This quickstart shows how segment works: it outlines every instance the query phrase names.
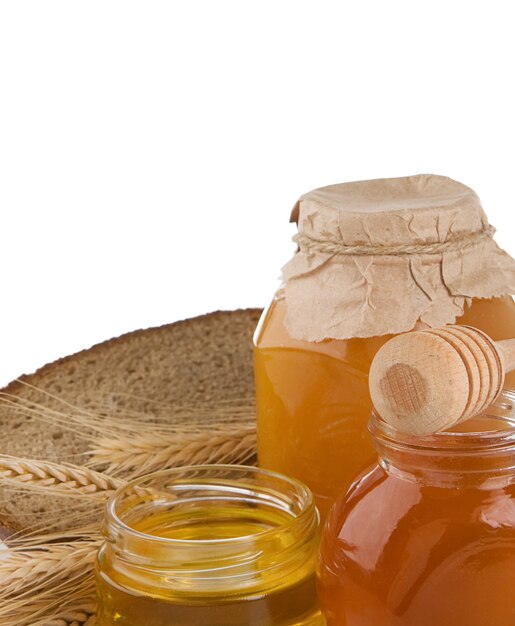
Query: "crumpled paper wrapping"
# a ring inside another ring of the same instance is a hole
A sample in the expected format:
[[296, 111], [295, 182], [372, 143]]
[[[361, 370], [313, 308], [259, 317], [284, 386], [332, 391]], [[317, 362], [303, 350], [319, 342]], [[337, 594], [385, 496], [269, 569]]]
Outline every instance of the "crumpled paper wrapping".
[[[431, 175], [345, 183], [315, 190], [301, 197], [293, 209], [292, 220], [297, 222], [299, 235], [307, 240], [283, 269], [283, 285], [287, 308], [286, 326], [291, 337], [314, 343], [328, 338], [343, 339], [401, 333], [412, 329], [419, 320], [433, 327], [455, 322], [469, 300], [515, 294], [515, 261], [488, 236], [478, 239], [478, 234], [488, 230], [488, 220], [474, 191], [464, 185], [446, 177]], [[310, 239], [345, 246], [400, 246], [418, 244], [422, 247], [416, 254], [375, 254], [359, 255], [321, 251], [310, 245]], [[426, 254], [423, 245], [454, 241], [445, 252]]]

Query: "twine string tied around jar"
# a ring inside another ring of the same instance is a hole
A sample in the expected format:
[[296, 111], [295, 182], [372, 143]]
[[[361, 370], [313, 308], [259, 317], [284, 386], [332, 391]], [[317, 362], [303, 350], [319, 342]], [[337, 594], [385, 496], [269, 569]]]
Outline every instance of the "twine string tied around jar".
[[484, 239], [493, 237], [496, 229], [489, 224], [485, 229], [475, 232], [453, 237], [443, 242], [396, 245], [347, 245], [341, 241], [313, 237], [304, 233], [298, 233], [292, 238], [301, 250], [308, 253], [313, 252], [336, 255], [369, 256], [395, 256], [419, 254], [442, 254], [446, 252], [463, 250], [475, 245]]

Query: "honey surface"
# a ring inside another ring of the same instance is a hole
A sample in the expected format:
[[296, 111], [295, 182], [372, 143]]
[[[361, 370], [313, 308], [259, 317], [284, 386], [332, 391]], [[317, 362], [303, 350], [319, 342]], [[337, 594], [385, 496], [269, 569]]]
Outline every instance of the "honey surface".
[[[346, 490], [361, 472], [375, 461], [376, 456], [366, 426], [372, 409], [368, 389], [368, 372], [374, 354], [391, 336], [344, 340], [327, 340], [318, 344], [299, 341], [290, 338], [284, 326], [286, 308], [284, 300], [276, 300], [272, 304], [256, 334], [255, 365], [258, 426], [258, 457], [260, 466], [281, 472], [301, 480], [314, 492], [320, 512], [324, 516], [337, 495]], [[515, 337], [515, 305], [510, 297], [490, 300], [475, 300], [466, 312], [457, 322], [479, 328], [496, 340]], [[515, 387], [515, 373], [506, 376], [506, 386]]]
[[[221, 555], [212, 558], [206, 557], [206, 570], [200, 575], [196, 561], [198, 553], [192, 554], [191, 562], [182, 562], [180, 577], [153, 563], [153, 547], [144, 555], [149, 574], [148, 579], [140, 571], [137, 577], [126, 576], [111, 565], [101, 552], [97, 566], [97, 590], [102, 603], [98, 619], [99, 626], [317, 626], [325, 623], [319, 613], [315, 587], [314, 564], [315, 553], [292, 570], [286, 568], [282, 575], [280, 568], [275, 567], [283, 550], [291, 547], [299, 539], [284, 532], [284, 523], [292, 518], [286, 511], [261, 509], [254, 506], [243, 508], [209, 506], [204, 509], [196, 507], [194, 511], [156, 513], [131, 525], [133, 529], [146, 534], [170, 539], [205, 541], [246, 537], [271, 530], [265, 545], [257, 538], [255, 548], [250, 548], [246, 557], [254, 564], [255, 572], [251, 586], [238, 587], [236, 573], [226, 569], [229, 561]], [[211, 580], [209, 592], [202, 591], [196, 583], [199, 575]], [[189, 577], [188, 568], [194, 573]]]
[[321, 547], [319, 574], [319, 590], [321, 606], [326, 613], [328, 626], [511, 626], [515, 623], [515, 485], [494, 489], [430, 487], [388, 475], [379, 467], [348, 493], [347, 502], [338, 502], [328, 516]]

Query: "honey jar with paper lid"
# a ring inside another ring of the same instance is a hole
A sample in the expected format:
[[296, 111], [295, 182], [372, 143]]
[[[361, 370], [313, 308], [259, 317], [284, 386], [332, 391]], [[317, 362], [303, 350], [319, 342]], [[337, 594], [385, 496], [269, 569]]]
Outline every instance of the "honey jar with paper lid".
[[[515, 336], [515, 306], [511, 296], [515, 291], [515, 261], [494, 242], [492, 229], [475, 191], [457, 181], [438, 175], [418, 175], [407, 177], [345, 183], [317, 189], [302, 196], [293, 208], [292, 219], [298, 226], [296, 253], [283, 269], [281, 286], [259, 322], [254, 341], [258, 434], [258, 457], [260, 465], [298, 478], [312, 489], [323, 516], [334, 500], [374, 459], [373, 446], [367, 432], [367, 422], [372, 409], [368, 389], [368, 370], [376, 351], [393, 335], [412, 330], [419, 325], [440, 326], [451, 323], [471, 325], [499, 340]], [[505, 385], [515, 387], [515, 377], [509, 374]]]

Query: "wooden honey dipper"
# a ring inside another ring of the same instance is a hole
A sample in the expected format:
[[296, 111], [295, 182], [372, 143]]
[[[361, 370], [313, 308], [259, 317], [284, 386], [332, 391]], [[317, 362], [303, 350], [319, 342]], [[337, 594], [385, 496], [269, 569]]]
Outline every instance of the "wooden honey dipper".
[[398, 430], [409, 434], [424, 435], [447, 429], [460, 422], [480, 413], [494, 401], [503, 387], [505, 372], [515, 369], [515, 338], [495, 342], [480, 330], [466, 326], [449, 325], [443, 328], [420, 330], [399, 335], [386, 343], [377, 353], [370, 368], [369, 385], [372, 402], [381, 417]]

